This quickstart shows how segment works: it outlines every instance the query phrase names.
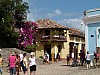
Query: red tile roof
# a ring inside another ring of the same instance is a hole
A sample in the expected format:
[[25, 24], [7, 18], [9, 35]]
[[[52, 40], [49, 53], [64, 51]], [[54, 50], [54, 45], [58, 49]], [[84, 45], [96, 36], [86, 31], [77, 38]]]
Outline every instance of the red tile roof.
[[85, 34], [79, 30], [74, 28], [70, 28], [69, 31], [70, 35], [74, 35], [78, 36], [85, 37]]
[[48, 19], [44, 19], [42, 20], [38, 20], [35, 22], [39, 25], [38, 26], [39, 29], [50, 28], [59, 28], [70, 29], [68, 27], [61, 25], [52, 20]]
[[59, 28], [68, 29], [70, 33], [70, 35], [74, 35], [84, 37], [85, 36], [84, 33], [77, 29], [68, 27], [66, 26], [64, 26], [55, 22], [55, 21], [48, 19], [44, 19], [42, 20], [37, 20], [36, 22], [38, 25], [38, 29], [53, 28]]

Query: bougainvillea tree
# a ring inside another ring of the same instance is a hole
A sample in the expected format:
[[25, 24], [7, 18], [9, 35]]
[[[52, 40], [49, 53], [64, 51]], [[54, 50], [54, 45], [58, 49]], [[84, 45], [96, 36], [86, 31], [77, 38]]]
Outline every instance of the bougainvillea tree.
[[35, 22], [27, 21], [24, 26], [25, 27], [21, 27], [19, 30], [19, 34], [20, 34], [18, 38], [18, 47], [21, 49], [25, 49], [29, 47], [30, 46], [32, 46], [36, 44], [36, 36], [37, 30], [36, 29], [38, 26]]

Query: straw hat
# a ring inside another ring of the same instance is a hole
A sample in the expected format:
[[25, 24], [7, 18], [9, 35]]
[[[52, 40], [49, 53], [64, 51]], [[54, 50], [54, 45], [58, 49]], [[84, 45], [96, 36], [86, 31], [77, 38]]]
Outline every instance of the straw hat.
[[35, 55], [32, 51], [30, 55]]
[[12, 55], [16, 55], [15, 52], [12, 52]]

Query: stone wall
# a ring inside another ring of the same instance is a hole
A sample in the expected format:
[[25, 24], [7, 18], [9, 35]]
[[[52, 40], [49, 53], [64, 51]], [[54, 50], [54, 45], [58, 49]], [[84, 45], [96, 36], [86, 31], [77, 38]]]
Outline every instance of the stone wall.
[[3, 51], [0, 51], [0, 55], [1, 54], [4, 61], [5, 63], [7, 60], [7, 59], [12, 52], [17, 52], [21, 51], [23, 53], [21, 54], [26, 53], [27, 53], [28, 57], [29, 55], [30, 54], [26, 52], [15, 48], [2, 48], [1, 50]]

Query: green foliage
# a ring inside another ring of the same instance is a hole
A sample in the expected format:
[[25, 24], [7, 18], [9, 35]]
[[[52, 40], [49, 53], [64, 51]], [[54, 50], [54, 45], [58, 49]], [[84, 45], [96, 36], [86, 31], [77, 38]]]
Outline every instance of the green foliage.
[[0, 46], [3, 47], [16, 47], [18, 34], [18, 29], [16, 28], [22, 27], [20, 26], [25, 25], [23, 24], [26, 18], [27, 13], [28, 9], [28, 5], [25, 1], [24, 3], [23, 0], [0, 0], [0, 35], [3, 35], [1, 36], [0, 37]]
[[35, 52], [36, 48], [36, 45], [34, 44], [32, 45], [28, 45], [26, 49], [27, 52], [33, 52], [31, 51]]

